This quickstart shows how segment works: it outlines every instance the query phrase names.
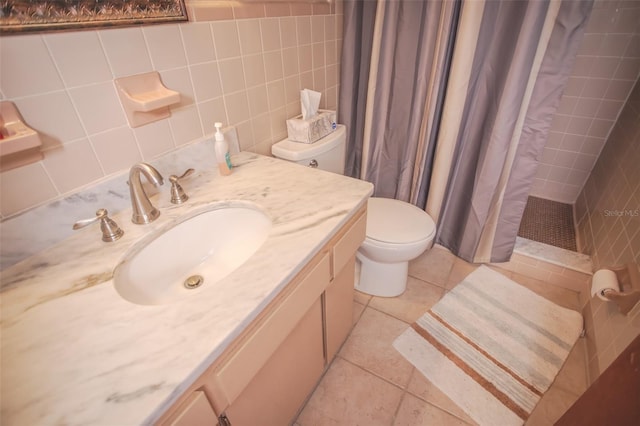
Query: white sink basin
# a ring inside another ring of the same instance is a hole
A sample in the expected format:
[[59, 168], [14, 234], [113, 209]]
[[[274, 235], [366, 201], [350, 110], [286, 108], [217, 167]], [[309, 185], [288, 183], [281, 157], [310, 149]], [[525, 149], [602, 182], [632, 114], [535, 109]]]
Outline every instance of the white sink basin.
[[[170, 303], [210, 288], [243, 264], [257, 251], [266, 240], [272, 224], [270, 219], [261, 211], [243, 206], [225, 206], [198, 214], [166, 230], [159, 231], [134, 247], [125, 256], [114, 272], [114, 287], [124, 299], [136, 304], [153, 305]], [[196, 288], [186, 288], [190, 285]]]

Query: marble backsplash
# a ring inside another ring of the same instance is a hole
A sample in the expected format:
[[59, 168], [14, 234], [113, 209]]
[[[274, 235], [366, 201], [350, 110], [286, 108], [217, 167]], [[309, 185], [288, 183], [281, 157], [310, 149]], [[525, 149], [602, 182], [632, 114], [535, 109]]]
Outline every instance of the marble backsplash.
[[[128, 170], [110, 176], [101, 182], [42, 206], [37, 207], [0, 222], [0, 271], [5, 269], [69, 237], [73, 233], [72, 226], [78, 220], [92, 218], [100, 207], [107, 209], [110, 215], [131, 208], [128, 182]], [[174, 150], [150, 162], [162, 175], [165, 183], [157, 189], [145, 182], [145, 188], [149, 195], [160, 192], [162, 197], [170, 197], [170, 188], [169, 175], [179, 175], [189, 168], [194, 168], [196, 173], [180, 183], [188, 194], [189, 180], [197, 176], [199, 171], [217, 168], [212, 134]], [[229, 127], [223, 130], [232, 153], [239, 152], [239, 145], [235, 128]], [[95, 223], [97, 239], [101, 237], [99, 225]], [[126, 227], [139, 225], [119, 223], [126, 233]]]

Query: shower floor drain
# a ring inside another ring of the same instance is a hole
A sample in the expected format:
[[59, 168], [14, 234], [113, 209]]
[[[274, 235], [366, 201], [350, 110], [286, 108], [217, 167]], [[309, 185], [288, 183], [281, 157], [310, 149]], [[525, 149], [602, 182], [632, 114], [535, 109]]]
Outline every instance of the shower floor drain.
[[204, 283], [204, 279], [202, 276], [198, 275], [192, 275], [184, 281], [184, 287], [188, 289], [194, 289], [199, 287]]

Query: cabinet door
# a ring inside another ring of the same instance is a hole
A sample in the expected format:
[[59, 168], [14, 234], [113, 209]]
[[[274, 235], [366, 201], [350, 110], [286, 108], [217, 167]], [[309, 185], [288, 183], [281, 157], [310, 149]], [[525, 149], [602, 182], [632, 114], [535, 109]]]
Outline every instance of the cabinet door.
[[[302, 280], [299, 284], [280, 304], [275, 310], [268, 315], [256, 329], [241, 345], [228, 361], [226, 361], [214, 375], [212, 379], [212, 387], [223, 393], [228, 403], [233, 403], [246, 386], [272, 355], [308, 311], [313, 304], [318, 301], [329, 280], [330, 265], [329, 256], [324, 255], [318, 263]], [[227, 404], [213, 405], [222, 411]]]
[[324, 369], [322, 315], [322, 310], [319, 298], [290, 334], [235, 401], [224, 411], [233, 426], [280, 426], [290, 424], [307, 397], [314, 388]]
[[325, 292], [325, 315], [326, 331], [327, 361], [329, 364], [352, 329], [353, 321], [354, 276], [355, 270], [355, 257], [352, 253], [351, 257], [336, 276]]
[[178, 409], [175, 416], [163, 425], [178, 426], [209, 426], [218, 425], [218, 419], [216, 414], [208, 401], [206, 396], [203, 391], [194, 391], [190, 396]]

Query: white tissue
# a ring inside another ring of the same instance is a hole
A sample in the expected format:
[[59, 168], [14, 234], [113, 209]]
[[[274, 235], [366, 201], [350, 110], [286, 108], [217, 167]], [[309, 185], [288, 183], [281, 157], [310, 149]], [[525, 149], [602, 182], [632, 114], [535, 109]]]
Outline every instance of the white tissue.
[[305, 120], [309, 119], [317, 115], [319, 108], [321, 96], [321, 93], [308, 89], [303, 89], [300, 94], [301, 106], [302, 118]]

